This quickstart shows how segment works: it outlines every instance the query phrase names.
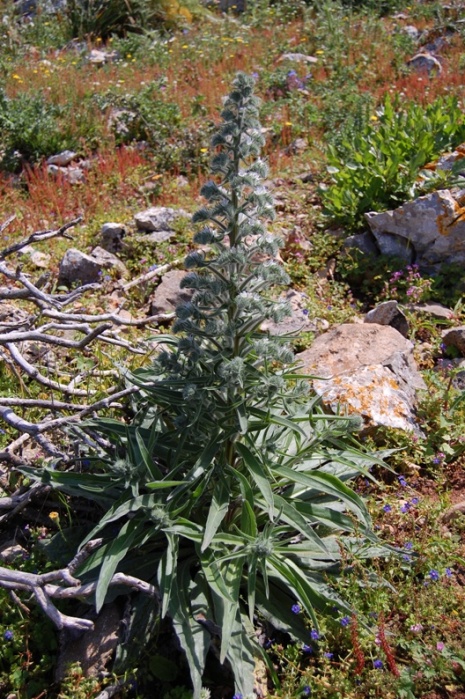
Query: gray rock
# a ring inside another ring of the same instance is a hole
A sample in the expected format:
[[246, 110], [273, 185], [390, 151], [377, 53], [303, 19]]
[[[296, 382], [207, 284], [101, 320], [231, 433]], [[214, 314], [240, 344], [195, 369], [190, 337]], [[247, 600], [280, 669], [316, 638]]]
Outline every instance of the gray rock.
[[369, 231], [362, 233], [349, 236], [344, 240], [344, 248], [356, 248], [368, 256], [375, 257], [379, 255], [379, 250], [372, 234]]
[[161, 282], [155, 291], [151, 301], [151, 307], [150, 314], [154, 315], [162, 313], [169, 313], [173, 312], [178, 304], [190, 300], [192, 294], [192, 290], [184, 289], [180, 289], [180, 283], [187, 272], [179, 270], [172, 270], [163, 276]]
[[126, 268], [122, 262], [115, 256], [102, 248], [96, 247], [89, 256], [75, 248], [68, 249], [60, 263], [58, 285], [65, 285], [69, 286], [78, 282], [82, 284], [96, 283], [101, 281], [104, 270], [117, 269], [119, 276], [126, 276], [128, 273]]
[[118, 223], [112, 222], [108, 222], [102, 225], [100, 233], [101, 233], [101, 247], [107, 251], [114, 254], [120, 251], [124, 245], [123, 240], [126, 234], [124, 226]]
[[102, 273], [102, 266], [95, 258], [88, 255], [75, 248], [69, 248], [66, 252], [59, 266], [59, 272], [58, 285], [71, 285], [77, 282], [84, 284], [95, 283], [100, 281]]
[[277, 61], [282, 61], [287, 60], [292, 62], [312, 64], [316, 64], [318, 62], [318, 58], [313, 56], [308, 55], [301, 53], [284, 53]]
[[[465, 144], [461, 144], [456, 150], [451, 153], [447, 153], [440, 157], [438, 161], [435, 164], [436, 170], [449, 171], [455, 168], [458, 175], [465, 175]], [[462, 163], [463, 169], [459, 168]]]
[[408, 337], [409, 331], [409, 325], [406, 317], [403, 312], [399, 309], [397, 301], [393, 300], [389, 300], [378, 305], [373, 309], [367, 313], [364, 319], [364, 323], [375, 323], [381, 325], [386, 325], [392, 327], [405, 337]]
[[138, 230], [148, 232], [160, 232], [173, 231], [172, 223], [181, 217], [188, 218], [190, 214], [180, 209], [176, 210], [168, 207], [153, 207], [136, 214], [134, 217]]
[[454, 193], [448, 190], [439, 190], [407, 203], [395, 210], [379, 213], [370, 212], [364, 215], [382, 253], [400, 256], [410, 263], [414, 259], [421, 269], [428, 271], [437, 271], [443, 263], [465, 264], [465, 216], [462, 212], [465, 201], [465, 190]]
[[101, 247], [98, 246], [92, 250], [91, 257], [95, 259], [101, 267], [102, 269], [109, 270], [116, 270], [118, 273], [118, 277], [125, 277], [129, 275], [129, 273], [123, 262], [114, 254]]
[[57, 177], [61, 177], [72, 185], [76, 185], [85, 182], [85, 174], [84, 170], [79, 167], [65, 167], [59, 166], [55, 164], [47, 164], [47, 173], [53, 176]]
[[438, 75], [442, 73], [442, 66], [439, 60], [431, 53], [425, 51], [417, 54], [406, 62], [408, 66], [419, 72], [428, 72], [428, 74], [436, 73]]
[[171, 230], [164, 230], [160, 231], [156, 231], [142, 235], [138, 235], [133, 238], [138, 242], [146, 243], [154, 245], [168, 240], [175, 236], [175, 231]]
[[426, 388], [413, 360], [413, 344], [391, 327], [369, 323], [365, 324], [343, 324], [318, 337], [311, 348], [296, 356], [303, 364], [304, 371], [319, 378], [312, 379], [313, 387], [326, 404], [337, 410], [339, 404], [350, 413], [360, 413], [369, 425], [382, 425], [409, 431], [419, 431], [415, 418], [416, 390]]
[[413, 305], [410, 307], [413, 311], [424, 314], [432, 316], [435, 318], [440, 319], [450, 320], [453, 314], [452, 310], [438, 303], [430, 303], [428, 304], [421, 304]]
[[63, 167], [68, 165], [77, 158], [77, 154], [74, 152], [69, 150], [65, 150], [58, 154], [50, 156], [47, 160], [47, 164], [51, 165], [55, 165]]
[[0, 562], [5, 563], [12, 563], [20, 559], [25, 559], [28, 554], [27, 550], [13, 540], [5, 543], [0, 547]]
[[465, 326], [462, 326], [451, 329], [445, 330], [442, 334], [442, 339], [444, 344], [448, 347], [452, 347], [458, 350], [458, 351], [465, 358]]

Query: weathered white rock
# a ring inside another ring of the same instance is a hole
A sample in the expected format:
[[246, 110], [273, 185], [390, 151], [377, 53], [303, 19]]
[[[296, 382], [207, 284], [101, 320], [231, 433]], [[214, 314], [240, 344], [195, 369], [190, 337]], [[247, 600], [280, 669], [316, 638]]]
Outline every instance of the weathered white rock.
[[405, 337], [408, 337], [409, 329], [409, 325], [406, 317], [399, 307], [397, 301], [393, 300], [390, 300], [379, 304], [365, 315], [364, 322], [367, 323], [373, 323], [392, 327]]
[[90, 63], [94, 65], [104, 65], [105, 63], [114, 62], [120, 58], [119, 52], [115, 51], [110, 52], [102, 50], [96, 49], [92, 49], [89, 53], [87, 58]]
[[77, 158], [77, 154], [74, 151], [66, 150], [54, 155], [50, 156], [47, 160], [47, 164], [51, 164], [64, 167], [68, 165]]
[[309, 317], [308, 306], [305, 295], [294, 290], [289, 290], [285, 296], [285, 300], [289, 303], [291, 310], [291, 315], [285, 318], [279, 324], [269, 321], [265, 321], [261, 327], [261, 331], [266, 331], [273, 335], [297, 334], [304, 332], [313, 332], [327, 329], [328, 325], [325, 327], [321, 325], [323, 319]]
[[185, 218], [190, 217], [188, 213], [180, 209], [176, 210], [168, 207], [153, 207], [136, 214], [134, 217], [138, 230], [148, 232], [173, 231], [172, 225], [176, 219], [183, 217]]
[[440, 157], [435, 164], [435, 170], [451, 171], [454, 167], [459, 167], [460, 160], [463, 167], [463, 172], [461, 169], [458, 174], [463, 174], [465, 171], [465, 144], [462, 144], [456, 148], [456, 150], [451, 153], [447, 153]]
[[453, 315], [453, 311], [439, 303], [426, 303], [424, 304], [419, 304], [413, 305], [409, 308], [415, 312], [431, 316], [438, 319], [450, 320]]
[[411, 201], [394, 210], [380, 213], [371, 212], [364, 214], [382, 254], [395, 254], [402, 257], [409, 263], [414, 260], [422, 270], [436, 271], [444, 263], [452, 263], [461, 264], [465, 263], [465, 189], [454, 193], [449, 190], [440, 190]]
[[18, 255], [29, 257], [30, 261], [38, 268], [47, 269], [50, 267], [51, 257], [49, 254], [37, 250], [32, 246], [27, 246], [18, 251]]
[[370, 323], [366, 324], [343, 324], [318, 337], [310, 348], [296, 357], [302, 363], [304, 371], [319, 378], [312, 379], [313, 387], [326, 404], [337, 410], [339, 405], [349, 413], [357, 413], [363, 416], [368, 425], [380, 425], [397, 428], [407, 431], [418, 431], [414, 411], [417, 390], [426, 388], [413, 360], [413, 344], [392, 327]]
[[294, 62], [301, 63], [314, 64], [318, 62], [318, 58], [313, 56], [308, 55], [301, 53], [284, 53], [277, 61], [282, 61], [286, 60]]

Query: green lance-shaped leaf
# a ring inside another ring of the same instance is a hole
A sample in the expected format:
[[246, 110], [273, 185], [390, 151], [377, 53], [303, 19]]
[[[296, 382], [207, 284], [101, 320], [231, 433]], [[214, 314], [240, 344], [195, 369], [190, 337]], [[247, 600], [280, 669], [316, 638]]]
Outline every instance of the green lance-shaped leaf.
[[130, 548], [137, 533], [142, 530], [144, 523], [140, 521], [129, 520], [125, 523], [107, 551], [100, 570], [96, 591], [96, 610], [99, 612], [104, 603], [108, 587], [120, 561], [124, 558]]
[[173, 622], [173, 627], [187, 658], [193, 686], [193, 699], [200, 699], [200, 692], [202, 688], [202, 679], [205, 666], [206, 657], [210, 646], [211, 636], [206, 627], [200, 621], [208, 618], [211, 612], [201, 585], [190, 577], [190, 571], [193, 561], [190, 559], [179, 564], [177, 570], [177, 575], [173, 580], [171, 596], [168, 610]]
[[203, 553], [209, 546], [218, 529], [223, 521], [229, 509], [230, 497], [230, 491], [227, 482], [223, 478], [216, 483], [213, 493], [212, 499], [205, 527], [205, 531], [201, 549]]
[[170, 533], [165, 533], [167, 542], [167, 546], [160, 560], [158, 571], [158, 584], [162, 597], [162, 602], [161, 617], [164, 618], [168, 611], [171, 597], [171, 592], [176, 572], [176, 567], [179, 544], [179, 538]]
[[258, 460], [244, 444], [237, 442], [235, 446], [237, 451], [242, 458], [245, 465], [253, 480], [265, 499], [270, 519], [273, 519], [275, 515], [274, 507], [273, 492], [267, 475], [263, 467]]

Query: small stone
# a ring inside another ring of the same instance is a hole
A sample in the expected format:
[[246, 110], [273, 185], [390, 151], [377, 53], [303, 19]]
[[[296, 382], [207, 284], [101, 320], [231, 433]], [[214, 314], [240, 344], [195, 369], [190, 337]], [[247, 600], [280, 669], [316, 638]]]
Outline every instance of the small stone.
[[101, 226], [101, 247], [107, 251], [114, 254], [120, 251], [124, 245], [123, 240], [126, 234], [125, 228], [121, 224], [113, 222], [107, 222]]
[[404, 35], [405, 34], [415, 41], [418, 41], [421, 35], [421, 31], [416, 27], [413, 25], [407, 25], [403, 27], [402, 27], [401, 31]]
[[20, 255], [28, 256], [32, 264], [39, 268], [46, 269], [50, 268], [51, 257], [50, 255], [37, 250], [31, 246], [27, 246], [18, 251], [19, 256]]
[[375, 257], [379, 255], [379, 250], [372, 234], [368, 231], [366, 232], [352, 235], [347, 237], [344, 242], [344, 248], [355, 248], [366, 254], [364, 255]]
[[451, 329], [445, 330], [442, 334], [442, 340], [446, 347], [451, 347], [457, 349], [460, 354], [465, 358], [465, 326], [462, 326]]
[[397, 301], [393, 300], [389, 300], [378, 305], [373, 309], [367, 313], [364, 319], [364, 323], [373, 323], [390, 326], [394, 328], [402, 335], [407, 338], [409, 334], [409, 325], [406, 317], [403, 312], [399, 309]]
[[108, 270], [116, 270], [119, 277], [125, 277], [129, 275], [129, 272], [124, 264], [117, 256], [101, 247], [98, 246], [92, 250], [91, 257], [95, 259], [102, 268]]

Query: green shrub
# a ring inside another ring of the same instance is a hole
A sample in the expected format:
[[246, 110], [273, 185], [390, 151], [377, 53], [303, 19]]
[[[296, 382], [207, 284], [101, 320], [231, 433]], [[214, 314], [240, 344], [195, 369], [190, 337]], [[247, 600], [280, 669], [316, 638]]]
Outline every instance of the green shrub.
[[123, 36], [131, 32], [141, 32], [148, 29], [159, 28], [170, 28], [189, 23], [192, 19], [194, 14], [201, 12], [200, 4], [195, 0], [184, 0], [180, 2], [176, 0], [69, 0], [66, 7], [67, 17], [73, 37], [78, 37], [82, 38], [88, 36], [107, 38], [114, 34], [118, 36]]
[[189, 271], [181, 285], [193, 293], [192, 300], [177, 306], [174, 335], [156, 336], [161, 351], [153, 365], [136, 371], [127, 379], [140, 388], [132, 406], [134, 416], [126, 423], [108, 419], [93, 420], [88, 433], [105, 438], [111, 444], [94, 457], [92, 472], [47, 470], [44, 480], [73, 495], [91, 498], [103, 508], [103, 516], [83, 542], [102, 536], [104, 545], [87, 560], [80, 572], [82, 579], [97, 579], [96, 604], [99, 610], [106, 600], [109, 582], [117, 569], [154, 581], [160, 592], [159, 608], [147, 613], [146, 601], [138, 601], [120, 657], [125, 659], [136, 645], [143, 646], [153, 629], [153, 615], [169, 616], [189, 663], [195, 699], [199, 699], [207, 653], [216, 643], [220, 662], [228, 661], [235, 675], [236, 690], [246, 696], [253, 690], [255, 658], [261, 651], [254, 636], [254, 622], [259, 616], [304, 645], [309, 639], [303, 615], [296, 613], [296, 605], [306, 612], [318, 629], [317, 611], [334, 616], [353, 613], [351, 606], [333, 591], [326, 576], [337, 573], [355, 555], [362, 558], [387, 549], [378, 547], [365, 503], [346, 482], [378, 461], [375, 455], [362, 453], [353, 435], [360, 424], [358, 418], [324, 414], [316, 397], [308, 393], [308, 379], [295, 372], [293, 354], [286, 341], [259, 331], [264, 319], [277, 322], [289, 312], [286, 303], [272, 299], [271, 288], [289, 280], [276, 258], [280, 241], [267, 233], [265, 221], [274, 217], [272, 199], [262, 183], [267, 167], [258, 156], [264, 141], [258, 119], [257, 99], [253, 95], [253, 79], [239, 73], [222, 112], [223, 121], [212, 141], [215, 153], [210, 166], [217, 180], [207, 182], [201, 190], [209, 205], [195, 213], [193, 223], [201, 225], [194, 239], [203, 248], [186, 256]]
[[70, 126], [66, 126], [65, 122], [66, 108], [47, 101], [41, 93], [32, 95], [25, 93], [13, 99], [8, 98], [3, 90], [0, 90], [0, 167], [7, 170], [17, 170], [24, 161], [35, 162], [42, 158], [65, 149], [75, 149], [78, 145], [77, 139], [72, 133]]
[[364, 227], [364, 213], [375, 210], [379, 211], [398, 206], [415, 194], [415, 185], [420, 169], [432, 159], [447, 150], [453, 148], [465, 140], [465, 118], [455, 97], [440, 98], [426, 107], [412, 103], [402, 106], [398, 97], [394, 103], [388, 94], [379, 112], [368, 117], [359, 129], [347, 130], [347, 136], [328, 148], [329, 171], [333, 183], [322, 192], [326, 213], [335, 223], [345, 226], [349, 231]]

